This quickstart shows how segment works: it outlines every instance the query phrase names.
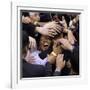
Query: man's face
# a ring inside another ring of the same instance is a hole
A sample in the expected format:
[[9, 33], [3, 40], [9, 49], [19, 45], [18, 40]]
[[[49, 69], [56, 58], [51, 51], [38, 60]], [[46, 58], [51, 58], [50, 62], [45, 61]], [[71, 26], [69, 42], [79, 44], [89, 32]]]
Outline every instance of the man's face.
[[48, 49], [49, 48], [51, 44], [51, 39], [50, 41], [49, 37], [45, 36], [41, 36], [39, 46], [40, 44], [40, 50], [44, 51]]
[[36, 21], [40, 21], [40, 17], [38, 12], [30, 12], [30, 18], [35, 22]]

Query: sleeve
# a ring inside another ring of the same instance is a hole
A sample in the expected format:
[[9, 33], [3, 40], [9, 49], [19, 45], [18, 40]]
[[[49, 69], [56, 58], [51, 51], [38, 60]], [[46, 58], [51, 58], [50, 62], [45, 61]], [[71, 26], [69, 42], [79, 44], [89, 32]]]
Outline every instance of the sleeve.
[[53, 75], [56, 76], [61, 76], [61, 72], [59, 71], [55, 71]]
[[35, 37], [33, 36], [35, 36], [35, 32], [36, 26], [35, 25], [30, 23], [31, 24], [24, 24], [23, 22], [22, 27], [22, 28], [28, 35], [29, 36]]
[[59, 71], [55, 70], [53, 74], [52, 66], [53, 65], [48, 62], [47, 62], [45, 66], [46, 70], [46, 76], [61, 76], [61, 71]]
[[79, 47], [77, 46], [75, 46], [71, 55], [71, 63], [74, 70], [79, 73]]
[[77, 64], [79, 60], [79, 47], [78, 46], [73, 49], [73, 51], [72, 56], [75, 60]]
[[21, 76], [26, 77], [39, 77], [47, 75], [46, 74], [45, 67], [41, 65], [32, 64], [26, 63], [28, 62], [23, 61], [23, 67], [22, 65], [23, 69], [23, 74], [22, 72], [23, 75]]
[[45, 66], [46, 72], [46, 76], [52, 76], [53, 75], [52, 70], [52, 66], [48, 61]]

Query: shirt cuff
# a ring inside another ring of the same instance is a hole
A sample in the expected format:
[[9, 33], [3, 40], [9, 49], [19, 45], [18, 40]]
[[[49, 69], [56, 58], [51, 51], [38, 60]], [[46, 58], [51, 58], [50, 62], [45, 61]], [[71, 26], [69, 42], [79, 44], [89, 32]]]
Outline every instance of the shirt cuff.
[[56, 68], [55, 71], [57, 72], [61, 72], [61, 69], [60, 68]]

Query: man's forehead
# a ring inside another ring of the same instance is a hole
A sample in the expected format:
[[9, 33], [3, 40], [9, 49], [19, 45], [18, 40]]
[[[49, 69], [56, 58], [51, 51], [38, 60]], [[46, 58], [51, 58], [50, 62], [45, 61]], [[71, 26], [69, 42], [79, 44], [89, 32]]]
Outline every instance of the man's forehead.
[[29, 12], [29, 14], [30, 16], [35, 15], [40, 13], [38, 12]]
[[41, 36], [41, 39], [51, 39], [47, 36]]

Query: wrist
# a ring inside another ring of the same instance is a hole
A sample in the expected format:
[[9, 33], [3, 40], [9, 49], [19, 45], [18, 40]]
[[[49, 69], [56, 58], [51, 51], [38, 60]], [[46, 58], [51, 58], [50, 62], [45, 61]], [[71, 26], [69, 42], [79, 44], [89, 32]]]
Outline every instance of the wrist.
[[57, 54], [53, 51], [52, 50], [51, 54], [56, 57], [57, 57]]
[[47, 60], [50, 64], [54, 64], [56, 59], [56, 56], [55, 56], [51, 54], [49, 55], [48, 56]]
[[70, 51], [73, 51], [74, 48], [75, 47], [71, 45], [69, 48]]
[[36, 27], [35, 31], [38, 32], [40, 32], [40, 27]]

